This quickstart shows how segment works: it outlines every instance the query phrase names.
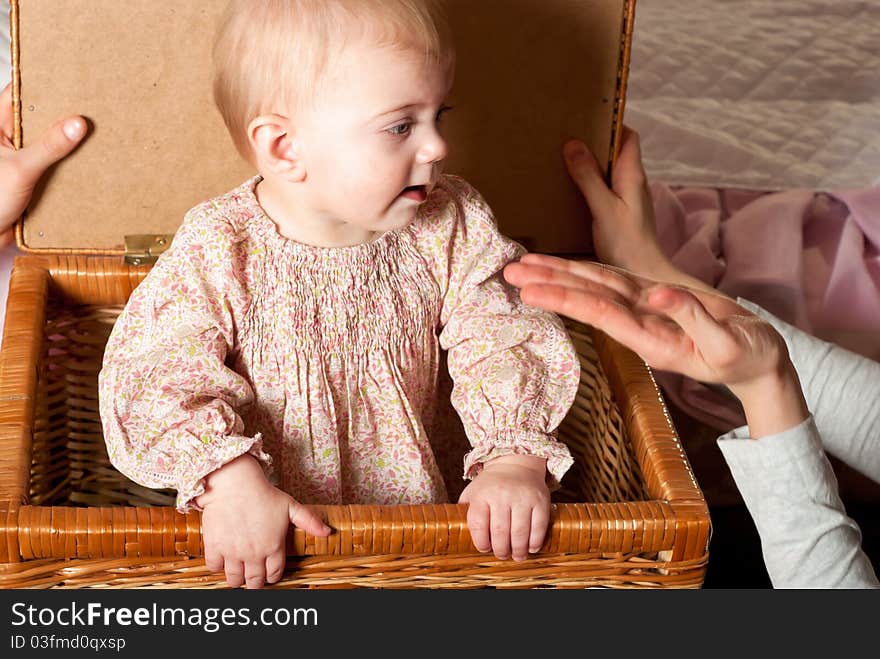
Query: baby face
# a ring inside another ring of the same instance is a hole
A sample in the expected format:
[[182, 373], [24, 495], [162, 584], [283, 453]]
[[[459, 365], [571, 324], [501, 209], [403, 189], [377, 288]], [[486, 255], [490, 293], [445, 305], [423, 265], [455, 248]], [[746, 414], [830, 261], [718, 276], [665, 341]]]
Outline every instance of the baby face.
[[440, 132], [440, 118], [446, 108], [444, 103], [452, 82], [452, 71], [427, 62], [416, 52], [352, 43], [333, 67], [334, 75], [324, 82], [316, 100], [302, 117], [296, 132], [307, 174], [305, 183], [311, 213], [329, 222], [349, 224], [354, 236], [399, 229], [409, 224], [437, 181], [448, 148]]

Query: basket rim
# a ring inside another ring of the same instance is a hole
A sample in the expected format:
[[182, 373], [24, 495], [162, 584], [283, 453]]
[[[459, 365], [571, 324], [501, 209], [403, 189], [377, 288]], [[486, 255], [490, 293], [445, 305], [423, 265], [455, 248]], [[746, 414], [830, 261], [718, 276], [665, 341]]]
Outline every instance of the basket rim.
[[[17, 256], [11, 277], [0, 367], [0, 562], [53, 558], [128, 556], [197, 556], [201, 554], [200, 512], [179, 513], [172, 508], [31, 506], [27, 499], [36, 390], [36, 369], [27, 367], [38, 360], [50, 286], [76, 303], [121, 304], [149, 270], [149, 266], [129, 266], [119, 258], [78, 255], [40, 256]], [[572, 551], [578, 553], [621, 551], [662, 552], [671, 561], [691, 560], [706, 553], [711, 532], [708, 508], [669, 415], [659, 389], [648, 367], [633, 353], [594, 328], [587, 328], [618, 406], [650, 500], [607, 503], [554, 504], [553, 518], [543, 552]], [[421, 547], [437, 554], [474, 553], [466, 522], [466, 506], [459, 504], [426, 504], [422, 506], [316, 506], [338, 532], [328, 538], [312, 537], [297, 529], [292, 534], [292, 552], [297, 555], [367, 555], [409, 552]]]

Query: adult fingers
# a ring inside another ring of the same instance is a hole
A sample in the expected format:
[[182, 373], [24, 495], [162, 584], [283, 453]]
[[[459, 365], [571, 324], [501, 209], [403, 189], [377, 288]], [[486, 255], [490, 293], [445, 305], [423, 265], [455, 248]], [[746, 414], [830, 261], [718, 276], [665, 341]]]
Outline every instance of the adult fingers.
[[490, 510], [490, 519], [489, 523], [492, 549], [496, 558], [504, 560], [510, 557], [511, 553], [511, 513], [510, 508], [505, 506], [500, 508], [496, 506]]
[[239, 588], [244, 582], [244, 577], [245, 571], [244, 564], [239, 560], [234, 560], [227, 558], [225, 560], [225, 564], [224, 568], [226, 576], [226, 581], [230, 588]]
[[23, 187], [33, 187], [46, 169], [70, 153], [79, 143], [86, 134], [86, 121], [81, 117], [69, 117], [54, 124], [45, 131], [40, 140], [18, 151], [9, 158], [14, 158], [16, 165], [19, 169]]
[[331, 531], [330, 527], [326, 525], [316, 513], [308, 507], [292, 500], [288, 510], [290, 522], [297, 527], [302, 529], [312, 535], [321, 536], [325, 536], [329, 535]]
[[613, 212], [613, 206], [617, 201], [615, 193], [609, 189], [605, 182], [596, 159], [583, 142], [576, 140], [570, 140], [563, 145], [563, 155], [569, 175], [581, 191], [593, 216], [603, 217]]
[[265, 569], [266, 575], [266, 581], [269, 583], [277, 583], [282, 577], [286, 563], [286, 553], [283, 551], [279, 551], [269, 556], [266, 560], [266, 565]]
[[669, 356], [681, 353], [681, 330], [672, 323], [656, 316], [644, 315], [616, 302], [608, 297], [580, 289], [574, 289], [554, 285], [536, 284], [525, 286], [520, 293], [522, 300], [527, 304], [558, 313], [598, 328], [615, 340], [633, 350], [649, 363], [661, 368], [660, 363], [674, 362]]
[[621, 137], [621, 149], [612, 171], [612, 188], [623, 200], [629, 203], [640, 201], [647, 185], [647, 177], [644, 169], [641, 152], [640, 139], [638, 133], [625, 125]]
[[[468, 528], [475, 548], [480, 552], [484, 553], [489, 552], [492, 548], [492, 544], [489, 529], [490, 510], [487, 504], [483, 502], [475, 502], [468, 504], [467, 519]], [[467, 503], [467, 500], [460, 499], [460, 502]]]
[[701, 354], [712, 360], [713, 356], [729, 354], [735, 340], [726, 327], [717, 321], [706, 309], [697, 297], [685, 289], [663, 286], [659, 286], [648, 293], [648, 304], [661, 311], [678, 325], [691, 339]]
[[542, 254], [530, 253], [522, 256], [518, 263], [567, 274], [582, 280], [590, 281], [612, 289], [628, 299], [634, 299], [646, 283], [651, 283], [625, 270], [593, 261], [581, 261]]
[[11, 141], [14, 127], [13, 122], [12, 93], [11, 81], [6, 86], [0, 94], [0, 130], [2, 130], [2, 134]]
[[15, 239], [14, 233], [14, 229], [11, 227], [0, 235], [0, 251], [1, 251], [13, 243]]
[[506, 280], [513, 285], [522, 288], [526, 286], [537, 284], [548, 284], [560, 286], [606, 296], [620, 303], [634, 303], [637, 299], [637, 293], [628, 291], [624, 294], [614, 288], [602, 283], [580, 277], [567, 270], [559, 270], [529, 263], [512, 262], [505, 267], [503, 273]]
[[538, 253], [527, 253], [520, 258], [519, 262], [531, 265], [538, 265], [557, 270], [569, 272], [579, 277], [603, 283], [612, 287], [627, 291], [658, 283], [656, 281], [622, 268], [594, 260], [578, 260]]
[[615, 300], [612, 296], [589, 290], [583, 287], [573, 288], [552, 284], [528, 284], [521, 289], [520, 294], [522, 300], [527, 304], [551, 311], [599, 328], [608, 333], [625, 334], [636, 333], [641, 329], [638, 320], [631, 309]]
[[258, 589], [262, 588], [266, 580], [266, 564], [265, 560], [247, 561], [244, 566], [245, 572], [245, 581], [247, 589]]
[[526, 560], [530, 543], [531, 529], [531, 522], [532, 512], [531, 508], [523, 508], [517, 507], [512, 510], [510, 516], [510, 549], [512, 558], [516, 561], [521, 561]]

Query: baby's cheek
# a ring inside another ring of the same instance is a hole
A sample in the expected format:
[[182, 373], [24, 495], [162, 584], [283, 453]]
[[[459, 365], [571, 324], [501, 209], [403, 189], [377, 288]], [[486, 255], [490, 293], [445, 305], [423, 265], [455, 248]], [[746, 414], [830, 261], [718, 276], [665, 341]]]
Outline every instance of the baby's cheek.
[[365, 172], [360, 168], [353, 168], [339, 172], [337, 178], [339, 182], [338, 189], [340, 196], [340, 202], [352, 208], [358, 208], [362, 210], [375, 206], [378, 195], [378, 191], [382, 190], [382, 182]]

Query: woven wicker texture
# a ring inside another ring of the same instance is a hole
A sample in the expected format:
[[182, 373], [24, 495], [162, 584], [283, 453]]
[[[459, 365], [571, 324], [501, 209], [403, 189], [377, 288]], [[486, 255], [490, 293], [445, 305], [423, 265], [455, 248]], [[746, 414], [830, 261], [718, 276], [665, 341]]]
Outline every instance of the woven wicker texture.
[[[706, 569], [709, 515], [649, 370], [637, 357], [586, 326], [572, 323], [568, 326], [581, 358], [581, 384], [577, 399], [558, 434], [571, 448], [576, 463], [554, 498], [551, 526], [541, 554], [524, 562], [502, 561], [475, 552], [466, 526], [466, 507], [454, 504], [413, 506], [326, 506], [319, 509], [336, 533], [318, 539], [297, 530], [290, 535], [290, 562], [280, 587], [478, 588], [569, 587], [699, 587]], [[110, 587], [223, 588], [223, 575], [209, 573], [203, 565], [199, 513], [180, 514], [172, 508], [173, 494], [140, 487], [117, 472], [107, 460], [98, 413], [96, 384], [104, 346], [117, 314], [148, 268], [128, 266], [113, 257], [55, 256], [19, 258], [12, 276], [0, 368], [0, 564], [0, 587]]]

